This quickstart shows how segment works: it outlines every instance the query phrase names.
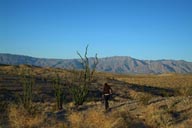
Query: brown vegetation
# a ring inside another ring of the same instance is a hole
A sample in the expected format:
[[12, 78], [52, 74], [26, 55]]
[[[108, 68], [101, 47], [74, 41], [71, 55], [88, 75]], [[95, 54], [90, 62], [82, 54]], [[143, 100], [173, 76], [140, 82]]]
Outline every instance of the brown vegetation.
[[[0, 127], [21, 128], [35, 128], [33, 127], [42, 128], [95, 128], [99, 127], [106, 128], [130, 128], [134, 127], [143, 128], [186, 128], [192, 126], [192, 75], [174, 74], [152, 75], [122, 75], [98, 72], [96, 74], [94, 82], [91, 83], [87, 101], [76, 110], [72, 101], [72, 97], [69, 91], [69, 83], [73, 82], [71, 73], [73, 72], [69, 70], [46, 68], [33, 67], [25, 65], [20, 66], [0, 66], [0, 111], [1, 115], [0, 120]], [[22, 86], [19, 80], [19, 69], [26, 66], [31, 69], [34, 75], [35, 83], [33, 87], [33, 99], [32, 108], [30, 113], [27, 111], [19, 104], [18, 97], [22, 95]], [[54, 96], [54, 90], [52, 84], [52, 80], [54, 77], [56, 71], [60, 77], [65, 97], [63, 106], [63, 110], [58, 111]], [[102, 102], [101, 94], [102, 86], [104, 82], [108, 82], [114, 90], [114, 94], [110, 104], [111, 112], [104, 112], [104, 106]]]

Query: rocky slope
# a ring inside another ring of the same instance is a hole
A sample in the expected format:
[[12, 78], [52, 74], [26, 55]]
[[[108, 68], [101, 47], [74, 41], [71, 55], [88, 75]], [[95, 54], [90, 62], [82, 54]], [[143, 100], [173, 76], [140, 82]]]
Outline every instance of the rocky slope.
[[[126, 56], [122, 57], [123, 56], [116, 56], [114, 57], [99, 58], [99, 63], [97, 67], [98, 72], [99, 71], [109, 72], [120, 73], [129, 73], [139, 74], [141, 73], [146, 74], [155, 73], [153, 74], [166, 73], [192, 73], [192, 62], [188, 62], [183, 60], [140, 60]], [[26, 56], [21, 55], [5, 54], [0, 54], [0, 64], [8, 64], [13, 65], [26, 64], [44, 67], [48, 67], [63, 68], [69, 69], [73, 68], [80, 69], [82, 68], [80, 59], [53, 59], [37, 58]], [[90, 58], [90, 64], [93, 64], [93, 58]]]

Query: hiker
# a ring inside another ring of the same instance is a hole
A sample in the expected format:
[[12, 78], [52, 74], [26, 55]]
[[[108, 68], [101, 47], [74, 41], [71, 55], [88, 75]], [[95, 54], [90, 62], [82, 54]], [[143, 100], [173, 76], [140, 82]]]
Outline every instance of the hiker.
[[109, 105], [108, 101], [110, 97], [112, 94], [112, 90], [110, 86], [106, 83], [105, 82], [103, 89], [103, 94], [105, 106], [105, 110], [109, 110]]

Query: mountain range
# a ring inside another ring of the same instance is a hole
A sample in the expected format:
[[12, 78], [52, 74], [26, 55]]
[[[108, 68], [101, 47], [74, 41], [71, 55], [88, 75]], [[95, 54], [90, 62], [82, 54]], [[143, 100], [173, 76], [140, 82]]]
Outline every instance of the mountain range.
[[[99, 63], [97, 66], [97, 71], [111, 72], [115, 73], [119, 73], [128, 74], [126, 73], [133, 74], [151, 74], [172, 73], [184, 73], [184, 74], [188, 73], [192, 73], [192, 62], [188, 62], [183, 60], [141, 60], [137, 59], [127, 56], [116, 56], [112, 57], [100, 58], [98, 59]], [[18, 65], [22, 64], [26, 64], [43, 67], [49, 67], [60, 68], [71, 69], [73, 68], [78, 69], [82, 69], [81, 60], [82, 59], [55, 59], [37, 58], [21, 55], [8, 54], [0, 53], [0, 64]], [[92, 65], [94, 61], [94, 58], [89, 58], [90, 62], [90, 65]]]

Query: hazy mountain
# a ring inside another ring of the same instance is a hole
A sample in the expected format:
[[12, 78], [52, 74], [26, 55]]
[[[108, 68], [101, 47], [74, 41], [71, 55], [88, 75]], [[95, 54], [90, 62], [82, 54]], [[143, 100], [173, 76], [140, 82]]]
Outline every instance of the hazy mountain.
[[[119, 73], [147, 73], [145, 74], [152, 73], [192, 73], [192, 62], [187, 62], [183, 60], [140, 60], [129, 57], [125, 57], [115, 56], [117, 57], [112, 57], [100, 58], [99, 61], [97, 68], [98, 71], [112, 72]], [[75, 68], [80, 69], [82, 68], [80, 59], [51, 59], [37, 58], [26, 56], [20, 55], [4, 54], [0, 54], [0, 64], [7, 64], [14, 65], [27, 64], [44, 67], [50, 67], [65, 68], [70, 69]], [[93, 58], [90, 58], [90, 64], [94, 63], [93, 62]]]

